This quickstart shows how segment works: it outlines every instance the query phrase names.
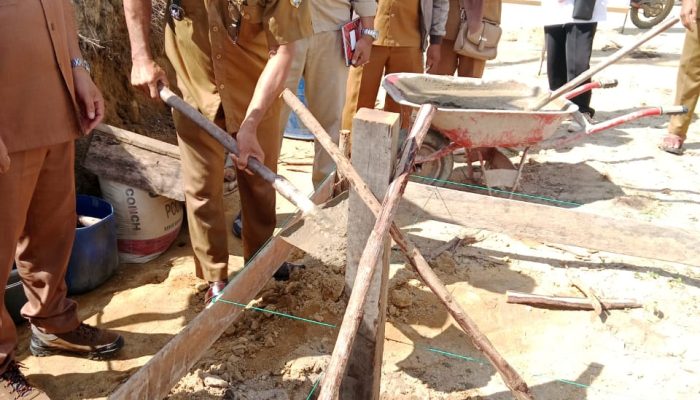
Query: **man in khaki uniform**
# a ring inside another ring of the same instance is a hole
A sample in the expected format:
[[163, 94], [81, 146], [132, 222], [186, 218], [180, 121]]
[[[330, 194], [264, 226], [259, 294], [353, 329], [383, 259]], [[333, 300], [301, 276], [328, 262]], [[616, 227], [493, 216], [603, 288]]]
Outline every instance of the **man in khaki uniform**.
[[[361, 67], [350, 70], [347, 86], [346, 103], [343, 112], [342, 125], [343, 129], [351, 129], [353, 117], [359, 108], [374, 108], [381, 80], [384, 74], [403, 72], [421, 73], [439, 63], [440, 55], [440, 44], [445, 33], [445, 26], [448, 10], [448, 0], [379, 0], [375, 21], [375, 27], [378, 32], [378, 37], [374, 42], [369, 63]], [[387, 96], [385, 102], [384, 110], [399, 113], [401, 109], [399, 105]], [[427, 50], [427, 58], [424, 67], [423, 52]], [[407, 126], [405, 117], [402, 126]]]
[[72, 5], [68, 0], [2, 0], [0, 6], [0, 275], [0, 399], [47, 399], [46, 394], [28, 384], [14, 359], [17, 338], [14, 324], [4, 304], [4, 292], [14, 259], [28, 300], [22, 309], [22, 316], [30, 321], [32, 333], [30, 352], [39, 356], [63, 352], [90, 357], [111, 357], [123, 346], [123, 339], [119, 335], [82, 324], [78, 318], [76, 303], [67, 298], [65, 274], [73, 243], [77, 218], [76, 213], [74, 175], [74, 140], [83, 132], [88, 132], [101, 121], [104, 111], [103, 97], [93, 83], [79, 49]]
[[684, 45], [681, 55], [677, 78], [676, 99], [675, 104], [687, 106], [689, 113], [671, 116], [668, 128], [668, 133], [659, 145], [662, 150], [679, 156], [683, 151], [682, 147], [687, 136], [687, 132], [692, 120], [700, 93], [700, 31], [697, 25], [697, 0], [682, 0], [681, 21], [686, 29]]
[[[344, 103], [348, 71], [342, 51], [342, 43], [341, 26], [350, 21], [353, 9], [361, 19], [364, 34], [357, 42], [351, 63], [358, 67], [369, 61], [373, 38], [374, 17], [377, 7], [376, 0], [311, 0], [311, 18], [314, 34], [308, 38], [300, 40], [297, 44], [297, 49], [286, 86], [295, 93], [302, 76], [305, 81], [305, 97], [311, 112], [337, 144], [341, 125], [341, 117]], [[334, 162], [319, 144], [315, 143], [315, 150], [312, 174], [313, 187], [318, 187], [334, 169]], [[283, 131], [290, 113], [290, 108], [284, 104], [280, 123]]]
[[[242, 171], [246, 168], [248, 157], [256, 157], [272, 170], [276, 172], [280, 146], [279, 118], [281, 102], [278, 97], [284, 86], [295, 49], [295, 42], [312, 34], [306, 0], [182, 0], [175, 3], [183, 13], [168, 18], [165, 40], [166, 53], [176, 71], [175, 84], [184, 99], [220, 126], [235, 134], [239, 144], [238, 183], [242, 206], [244, 259], [248, 261], [272, 234], [276, 223], [275, 190], [261, 178]], [[210, 288], [205, 297], [207, 302], [224, 288], [228, 277], [228, 252], [223, 200], [223, 178], [225, 151], [220, 144], [184, 116], [175, 111], [174, 115], [183, 166], [188, 222], [198, 276], [210, 282]], [[134, 85], [147, 89], [154, 98], [158, 97], [157, 84], [167, 84], [163, 70], [155, 64], [148, 46], [151, 10], [151, 0], [125, 0], [124, 5], [127, 24], [129, 28], [133, 64], [131, 80]]]

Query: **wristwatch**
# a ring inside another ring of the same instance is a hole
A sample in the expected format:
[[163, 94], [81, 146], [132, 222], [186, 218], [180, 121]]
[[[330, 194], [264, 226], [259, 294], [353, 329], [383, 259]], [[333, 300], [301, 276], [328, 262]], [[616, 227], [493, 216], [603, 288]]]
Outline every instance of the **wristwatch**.
[[91, 75], [91, 71], [89, 63], [84, 59], [80, 58], [73, 58], [75, 59], [71, 59], [71, 66], [72, 68], [76, 68], [80, 67], [85, 69]]
[[373, 38], [373, 40], [377, 40], [379, 35], [379, 33], [377, 30], [364, 28], [361, 30], [361, 34], [363, 35], [367, 35]]

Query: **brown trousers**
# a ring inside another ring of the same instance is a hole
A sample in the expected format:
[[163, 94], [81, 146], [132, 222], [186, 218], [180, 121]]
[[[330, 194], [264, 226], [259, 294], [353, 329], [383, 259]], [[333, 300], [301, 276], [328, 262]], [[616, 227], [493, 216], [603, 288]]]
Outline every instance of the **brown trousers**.
[[686, 106], [689, 111], [687, 114], [671, 116], [668, 131], [668, 132], [676, 135], [685, 140], [689, 126], [692, 121], [700, 92], [700, 31], [696, 27], [695, 31], [686, 31], [684, 46], [681, 54], [678, 72], [675, 103], [674, 104]]
[[22, 309], [22, 315], [34, 325], [48, 333], [63, 333], [75, 329], [79, 324], [76, 303], [66, 297], [67, 287], [64, 280], [75, 234], [76, 220], [74, 171], [74, 143], [69, 141], [58, 145], [11, 153], [11, 166], [9, 171], [0, 175], [0, 291], [0, 299], [2, 315], [0, 319], [0, 372], [4, 371], [12, 357], [17, 341], [15, 326], [4, 304], [5, 287], [15, 258], [28, 301]]
[[[346, 101], [343, 111], [342, 125], [343, 129], [351, 129], [353, 117], [360, 108], [374, 108], [382, 78], [386, 74], [403, 72], [416, 73], [423, 73], [423, 55], [420, 48], [406, 47], [391, 47], [374, 45], [372, 49], [369, 63], [361, 67], [350, 69], [346, 92]], [[390, 96], [386, 96], [384, 110], [399, 113], [403, 110]], [[407, 118], [402, 114], [402, 126], [406, 127]]]

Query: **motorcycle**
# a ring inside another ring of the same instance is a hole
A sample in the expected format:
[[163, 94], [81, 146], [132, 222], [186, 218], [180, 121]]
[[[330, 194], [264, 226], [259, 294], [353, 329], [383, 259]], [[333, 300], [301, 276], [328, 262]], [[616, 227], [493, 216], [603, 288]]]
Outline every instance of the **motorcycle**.
[[641, 29], [647, 29], [651, 28], [665, 19], [671, 12], [675, 2], [675, 0], [632, 0], [630, 3], [630, 17], [634, 25]]

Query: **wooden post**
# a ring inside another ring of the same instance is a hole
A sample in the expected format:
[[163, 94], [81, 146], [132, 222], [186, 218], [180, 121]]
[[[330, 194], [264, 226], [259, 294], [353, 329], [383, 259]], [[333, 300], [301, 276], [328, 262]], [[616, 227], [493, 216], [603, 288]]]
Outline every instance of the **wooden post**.
[[[383, 243], [384, 253], [375, 267], [377, 271], [371, 285], [357, 339], [351, 353], [351, 357], [341, 391], [343, 399], [378, 399], [380, 382], [387, 300], [387, 290], [390, 241], [388, 237]], [[360, 109], [353, 120], [352, 141], [352, 162], [359, 173], [364, 179], [372, 193], [379, 198], [383, 198], [390, 182], [398, 149], [399, 125], [399, 115], [371, 109]], [[346, 293], [349, 294], [354, 283], [360, 258], [375, 223], [374, 214], [368, 209], [355, 190], [351, 190], [349, 197], [348, 213], [353, 216], [348, 223], [347, 236]]]
[[[517, 400], [528, 400], [532, 399], [528, 386], [519, 375], [499, 353], [484, 334], [479, 330], [476, 324], [457, 303], [445, 286], [433, 271], [421, 253], [409, 239], [405, 237], [394, 223], [391, 228], [391, 234], [394, 240], [423, 281], [428, 285], [468, 336], [476, 348], [481, 351], [499, 372]], [[282, 95], [289, 105], [334, 160], [340, 173], [346, 176], [351, 185], [375, 216], [379, 216], [382, 208], [376, 197], [372, 194], [363, 180], [323, 128], [298, 98], [290, 90], [285, 90]]]

